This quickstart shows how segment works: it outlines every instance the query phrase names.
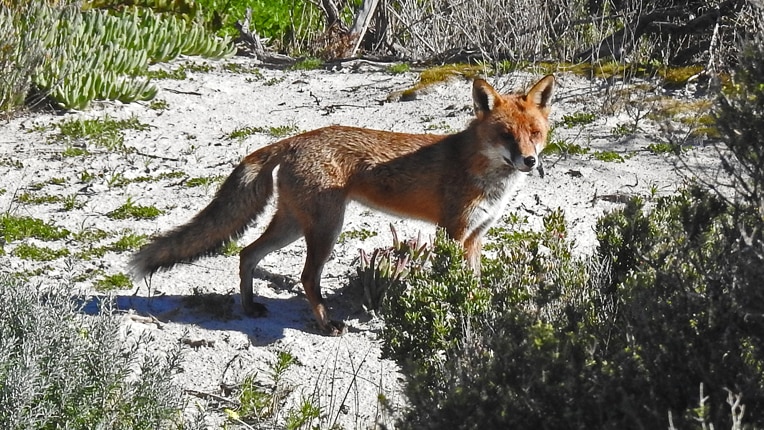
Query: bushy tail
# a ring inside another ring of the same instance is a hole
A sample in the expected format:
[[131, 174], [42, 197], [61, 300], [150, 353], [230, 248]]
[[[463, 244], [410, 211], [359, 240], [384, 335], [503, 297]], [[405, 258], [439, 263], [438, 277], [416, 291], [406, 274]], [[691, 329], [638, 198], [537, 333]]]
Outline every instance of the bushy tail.
[[155, 238], [136, 253], [130, 261], [131, 272], [135, 278], [139, 279], [152, 274], [158, 270], [170, 268], [176, 264], [183, 262], [190, 262], [217, 250], [228, 241], [241, 235], [251, 222], [261, 214], [273, 192], [273, 169], [280, 163], [284, 149], [289, 145], [283, 141], [261, 149], [249, 155], [237, 166], [218, 191], [210, 204], [200, 212], [188, 223]]

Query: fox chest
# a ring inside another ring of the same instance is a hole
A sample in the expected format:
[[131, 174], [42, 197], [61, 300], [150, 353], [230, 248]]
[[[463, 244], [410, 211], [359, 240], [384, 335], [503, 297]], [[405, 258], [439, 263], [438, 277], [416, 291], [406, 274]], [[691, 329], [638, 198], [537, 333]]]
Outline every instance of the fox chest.
[[513, 173], [499, 180], [491, 181], [491, 183], [483, 184], [482, 191], [471, 207], [467, 215], [467, 228], [469, 237], [475, 233], [482, 234], [496, 222], [504, 212], [506, 207], [511, 199], [515, 196], [519, 188], [525, 181], [527, 175], [520, 172], [513, 172]]

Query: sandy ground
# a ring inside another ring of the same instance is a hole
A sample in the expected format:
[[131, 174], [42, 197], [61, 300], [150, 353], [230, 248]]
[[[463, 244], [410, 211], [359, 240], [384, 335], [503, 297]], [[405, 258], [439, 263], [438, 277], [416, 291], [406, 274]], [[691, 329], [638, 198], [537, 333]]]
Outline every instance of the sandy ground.
[[[95, 244], [106, 245], [126, 231], [150, 236], [185, 222], [208, 203], [218, 185], [187, 187], [188, 179], [226, 176], [244, 155], [277, 139], [265, 131], [239, 139], [226, 138], [232, 131], [246, 127], [292, 127], [295, 133], [337, 123], [394, 131], [446, 133], [463, 129], [472, 117], [471, 83], [458, 78], [406, 102], [385, 102], [389, 95], [416, 83], [416, 73], [393, 75], [367, 67], [302, 72], [260, 69], [258, 73], [225, 73], [221, 63], [213, 63], [210, 72], [189, 72], [186, 80], [160, 80], [158, 98], [167, 102], [166, 110], [151, 110], [146, 103], [97, 102], [88, 111], [57, 115], [39, 112], [12, 119], [0, 125], [0, 208], [13, 214], [33, 216], [77, 232], [95, 228], [116, 234]], [[379, 334], [382, 322], [363, 312], [360, 293], [346, 289], [349, 274], [353, 273], [359, 248], [370, 250], [391, 244], [390, 222], [403, 238], [434, 234], [433, 225], [392, 217], [352, 204], [346, 214], [345, 231], [372, 231], [378, 234], [366, 239], [348, 239], [338, 244], [324, 271], [323, 288], [335, 318], [343, 318], [349, 325], [348, 334], [334, 338], [320, 335], [298, 281], [305, 253], [302, 240], [263, 259], [264, 276], [255, 286], [270, 313], [262, 319], [245, 318], [238, 304], [238, 257], [214, 256], [155, 275], [149, 287], [142, 282], [115, 293], [118, 308], [125, 313], [125, 325], [134, 332], [149, 331], [162, 349], [182, 341], [185, 352], [184, 372], [178, 378], [185, 389], [226, 397], [232, 395], [222, 387], [238, 385], [246, 375], [257, 373], [264, 382], [279, 351], [290, 352], [299, 362], [285, 374], [285, 385], [292, 390], [277, 421], [306, 398], [322, 408], [321, 428], [373, 428], [376, 422], [389, 424], [406, 401], [402, 393], [403, 376], [394, 362], [381, 358]], [[646, 149], [649, 144], [665, 140], [657, 125], [644, 119], [637, 134], [617, 137], [611, 130], [622, 124], [633, 124], [639, 113], [634, 100], [608, 116], [602, 111], [612, 97], [604, 83], [560, 73], [551, 120], [558, 123], [554, 137], [597, 151], [612, 150], [627, 158], [624, 162], [604, 162], [590, 155], [545, 156], [545, 178], [534, 174], [507, 210], [526, 217], [537, 229], [544, 214], [562, 207], [580, 252], [590, 252], [596, 245], [593, 228], [597, 216], [620, 205], [621, 195], [669, 194], [684, 182], [674, 155], [655, 155]], [[75, 240], [45, 242], [29, 239], [5, 244], [0, 270], [14, 272], [42, 269], [31, 281], [43, 286], [72, 281], [80, 294], [96, 294], [92, 283], [102, 276], [127, 272], [128, 252], [107, 252], [103, 257], [84, 260], [69, 257], [47, 262], [24, 261], [13, 254], [21, 241], [78, 252], [90, 246]], [[105, 114], [118, 119], [134, 116], [148, 127], [145, 131], [125, 130], [125, 145], [135, 151], [127, 153], [95, 147], [88, 142], [72, 142], [91, 151], [90, 157], [61, 157], [67, 144], [55, 143], [55, 123], [76, 118], [102, 118]], [[113, 220], [107, 214], [129, 200], [138, 205], [154, 205], [166, 212], [154, 220]], [[62, 211], [62, 204], [20, 204], [14, 197], [36, 188], [34, 184], [44, 184], [35, 193], [75, 197], [80, 207]], [[718, 168], [717, 149], [698, 139], [689, 153], [689, 163], [712, 172]], [[540, 74], [518, 73], [489, 79], [503, 92], [534, 83]], [[584, 111], [596, 113], [596, 121], [585, 126], [566, 128], [559, 124], [562, 116]], [[245, 246], [263, 231], [269, 212], [238, 242]], [[169, 178], [116, 185], [116, 178], [156, 177], [173, 172], [183, 172]], [[213, 429], [222, 425], [223, 414], [213, 412], [209, 418]], [[391, 404], [392, 412], [383, 410], [377, 401], [381, 394]], [[213, 306], [195, 306], [187, 299], [195, 295]], [[694, 97], [691, 87], [674, 93], [678, 98]], [[246, 67], [256, 66], [250, 59], [231, 60]], [[208, 406], [230, 407], [225, 401], [212, 401]], [[210, 400], [188, 396], [192, 405]], [[154, 321], [133, 316], [154, 316]]]

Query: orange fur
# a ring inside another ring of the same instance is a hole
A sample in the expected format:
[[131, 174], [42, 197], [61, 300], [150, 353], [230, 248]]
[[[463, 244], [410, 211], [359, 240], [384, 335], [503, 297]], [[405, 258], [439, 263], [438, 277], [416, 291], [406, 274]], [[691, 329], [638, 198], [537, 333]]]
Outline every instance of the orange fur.
[[403, 216], [422, 219], [439, 225], [464, 246], [470, 266], [479, 273], [482, 235], [499, 217], [503, 208], [529, 172], [540, 165], [539, 154], [545, 145], [554, 80], [550, 74], [535, 84], [527, 94], [500, 95], [485, 81], [478, 79], [472, 84], [476, 117], [465, 131], [451, 135], [408, 134], [339, 126], [326, 127], [289, 138], [260, 149], [245, 157], [221, 187], [212, 202], [188, 223], [154, 239], [134, 256], [131, 262], [134, 274], [141, 277], [184, 261], [190, 261], [214, 251], [227, 241], [241, 234], [262, 211], [273, 191], [273, 170], [278, 166], [276, 213], [263, 234], [240, 253], [241, 300], [244, 310], [251, 315], [262, 313], [262, 306], [254, 303], [252, 286], [254, 270], [264, 256], [302, 237], [306, 239], [307, 253], [301, 281], [316, 318], [322, 328], [334, 334], [343, 332], [343, 323], [330, 320], [320, 289], [320, 279], [323, 267], [341, 230], [346, 204], [353, 199], [374, 208]]

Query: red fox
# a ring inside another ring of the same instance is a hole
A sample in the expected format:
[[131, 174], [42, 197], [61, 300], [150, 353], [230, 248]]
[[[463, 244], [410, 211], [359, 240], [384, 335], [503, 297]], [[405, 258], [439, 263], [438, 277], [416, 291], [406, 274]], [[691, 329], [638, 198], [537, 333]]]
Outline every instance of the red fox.
[[130, 263], [134, 275], [139, 279], [182, 262], [189, 262], [215, 251], [228, 241], [239, 236], [261, 214], [274, 190], [273, 170], [279, 165], [277, 176], [278, 197], [275, 214], [263, 234], [240, 252], [240, 290], [243, 309], [250, 316], [262, 315], [265, 308], [253, 300], [253, 276], [258, 263], [268, 254], [284, 247], [301, 237], [305, 238], [307, 253], [301, 281], [319, 326], [329, 334], [336, 335], [344, 332], [344, 323], [330, 320], [320, 288], [322, 270], [341, 231], [346, 204], [352, 200], [389, 213], [428, 221], [443, 227], [448, 235], [462, 244], [470, 267], [479, 274], [482, 236], [501, 214], [503, 208], [531, 170], [540, 167], [539, 154], [545, 146], [549, 126], [548, 119], [554, 87], [554, 75], [540, 79], [526, 94], [501, 95], [483, 79], [474, 80], [472, 93], [476, 117], [464, 131], [450, 135], [410, 134], [337, 126], [322, 128], [276, 142], [247, 155], [224, 182], [211, 203], [186, 224], [155, 238], [135, 254]]

